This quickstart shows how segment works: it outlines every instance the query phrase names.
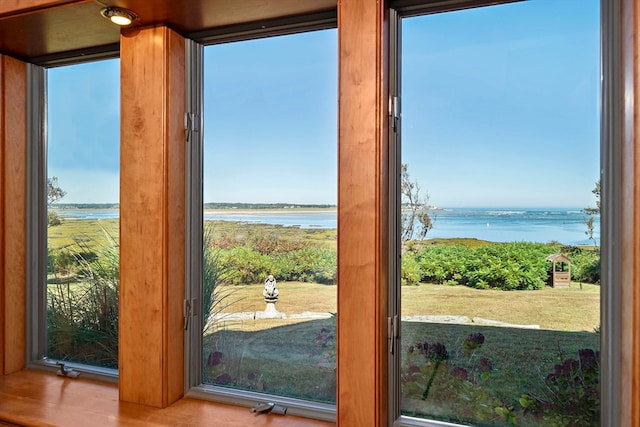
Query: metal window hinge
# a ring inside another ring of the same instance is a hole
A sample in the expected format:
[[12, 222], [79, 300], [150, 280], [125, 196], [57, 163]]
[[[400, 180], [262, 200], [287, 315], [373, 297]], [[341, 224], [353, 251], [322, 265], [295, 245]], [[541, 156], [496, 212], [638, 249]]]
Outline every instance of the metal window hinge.
[[183, 303], [184, 326], [184, 330], [187, 331], [190, 323], [190, 319], [196, 314], [194, 308], [196, 304], [197, 300], [197, 299], [193, 298], [195, 299], [185, 299]]
[[393, 131], [397, 133], [400, 117], [400, 112], [399, 99], [397, 96], [389, 97], [389, 115], [391, 119], [391, 126]]
[[199, 118], [198, 114], [189, 112], [185, 112], [184, 124], [185, 132], [185, 138], [187, 142], [190, 142], [192, 138], [192, 134], [195, 132], [199, 132], [200, 128], [199, 123]]
[[396, 344], [399, 338], [399, 324], [398, 315], [391, 316], [393, 317], [388, 317], [387, 322], [388, 320], [388, 330], [389, 350], [390, 354], [394, 354], [395, 350]]

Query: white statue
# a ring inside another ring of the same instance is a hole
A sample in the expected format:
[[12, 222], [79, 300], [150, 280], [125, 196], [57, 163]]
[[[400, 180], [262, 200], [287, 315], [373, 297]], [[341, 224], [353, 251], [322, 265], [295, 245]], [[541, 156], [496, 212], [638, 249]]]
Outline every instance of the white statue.
[[265, 285], [264, 287], [263, 294], [265, 301], [270, 302], [275, 302], [278, 298], [279, 292], [276, 286], [276, 281], [273, 275], [269, 275], [265, 281]]

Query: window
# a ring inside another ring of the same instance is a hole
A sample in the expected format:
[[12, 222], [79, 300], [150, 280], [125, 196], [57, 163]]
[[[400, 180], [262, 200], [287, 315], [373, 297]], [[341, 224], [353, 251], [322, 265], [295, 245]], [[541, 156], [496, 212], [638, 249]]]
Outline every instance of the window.
[[399, 271], [401, 334], [397, 372], [400, 425], [434, 425], [426, 420], [477, 425], [555, 425], [560, 421], [575, 425], [596, 425], [600, 419], [600, 92], [600, 2], [563, 0], [548, 2], [535, 0], [415, 16], [404, 15], [401, 21], [402, 152], [397, 165], [401, 265]]
[[38, 281], [40, 289], [37, 293], [43, 312], [34, 326], [40, 339], [33, 352], [36, 359], [73, 366], [83, 365], [87, 370], [114, 375], [118, 362], [119, 182], [119, 59], [49, 68], [46, 72], [46, 147], [42, 199], [46, 199], [46, 212], [41, 218], [43, 233], [46, 238], [45, 249], [37, 261], [46, 267]]
[[194, 200], [202, 196], [200, 212], [192, 220], [200, 223], [202, 259], [201, 273], [194, 274], [194, 282], [201, 281], [201, 288], [195, 291], [203, 303], [196, 308], [202, 313], [191, 362], [196, 364], [191, 382], [211, 398], [243, 400], [250, 406], [267, 400], [289, 407], [289, 413], [332, 419], [335, 410], [337, 222], [337, 94], [336, 31], [330, 29], [210, 45], [203, 48], [203, 104], [202, 189], [195, 192]]

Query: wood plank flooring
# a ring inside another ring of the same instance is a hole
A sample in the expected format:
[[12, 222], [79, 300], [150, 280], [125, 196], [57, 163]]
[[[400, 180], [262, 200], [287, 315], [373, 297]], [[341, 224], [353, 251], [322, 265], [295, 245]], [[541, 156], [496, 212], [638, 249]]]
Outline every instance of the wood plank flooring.
[[196, 427], [200, 426], [241, 427], [255, 426], [260, 427], [332, 427], [334, 423], [308, 419], [287, 415], [255, 415], [245, 408], [188, 398], [183, 398], [167, 408], [161, 409], [119, 401], [117, 385], [104, 383], [85, 379], [70, 379], [43, 372], [26, 370], [5, 376], [0, 376], [0, 426], [5, 425], [14, 426], [71, 427], [88, 426], [95, 427], [110, 426], [165, 426]]

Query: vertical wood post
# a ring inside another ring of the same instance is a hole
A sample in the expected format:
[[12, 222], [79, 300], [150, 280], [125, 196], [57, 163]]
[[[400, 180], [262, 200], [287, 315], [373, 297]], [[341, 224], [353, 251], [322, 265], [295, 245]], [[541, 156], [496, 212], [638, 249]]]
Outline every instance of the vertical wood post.
[[339, 127], [338, 266], [338, 425], [349, 427], [363, 426], [372, 427], [387, 425], [387, 338], [386, 334], [388, 262], [388, 75], [386, 66], [388, 54], [388, 15], [384, 1], [368, 0], [338, 0], [339, 50]]
[[6, 375], [24, 368], [25, 358], [26, 239], [26, 168], [27, 164], [26, 135], [26, 63], [0, 54], [0, 375]]
[[620, 16], [621, 28], [617, 30], [621, 37], [621, 56], [622, 86], [621, 91], [624, 95], [622, 130], [622, 148], [620, 161], [609, 165], [612, 169], [619, 170], [621, 182], [622, 208], [617, 218], [621, 232], [619, 242], [611, 242], [611, 246], [615, 245], [620, 256], [619, 265], [622, 271], [620, 283], [610, 283], [609, 286], [619, 286], [621, 290], [621, 302], [620, 313], [611, 313], [616, 317], [615, 324], [621, 328], [620, 333], [620, 389], [614, 391], [613, 399], [620, 399], [620, 425], [640, 426], [640, 408], [638, 401], [640, 394], [640, 118], [637, 113], [640, 100], [640, 68], [638, 60], [640, 52], [640, 12], [637, 2], [630, 0], [621, 0]]
[[121, 400], [159, 407], [165, 407], [181, 397], [184, 389], [184, 366], [182, 306], [184, 297], [185, 247], [185, 153], [184, 130], [185, 94], [185, 39], [163, 25], [124, 31], [121, 38], [121, 153], [120, 218], [119, 382]]

